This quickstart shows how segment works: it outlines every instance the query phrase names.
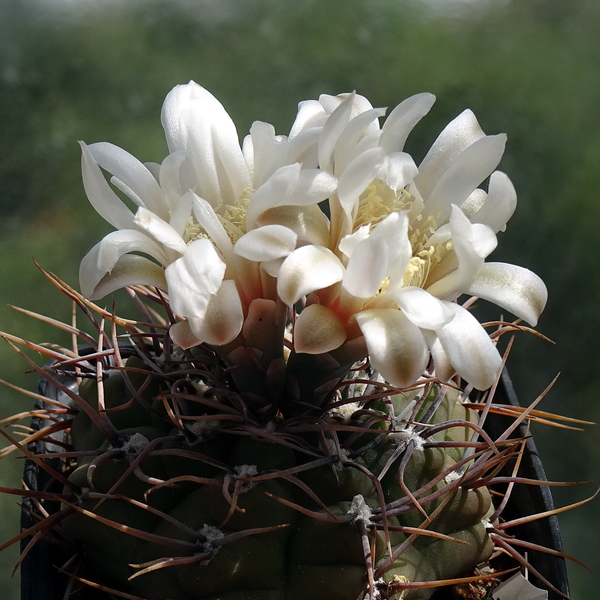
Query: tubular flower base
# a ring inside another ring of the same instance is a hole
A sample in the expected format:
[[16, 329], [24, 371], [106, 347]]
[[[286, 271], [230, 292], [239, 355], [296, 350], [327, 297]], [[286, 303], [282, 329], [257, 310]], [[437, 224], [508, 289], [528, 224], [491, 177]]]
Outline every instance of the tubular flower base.
[[[486, 432], [491, 413], [507, 413], [493, 401], [503, 362], [496, 346], [502, 334], [534, 326], [546, 302], [546, 287], [538, 277], [523, 267], [486, 261], [517, 203], [509, 177], [495, 170], [504, 151], [505, 135], [486, 136], [469, 110], [446, 126], [419, 167], [403, 148], [410, 131], [433, 104], [433, 95], [419, 94], [400, 103], [380, 126], [385, 112], [355, 93], [303, 102], [288, 136], [276, 135], [272, 126], [257, 121], [240, 147], [235, 126], [221, 104], [194, 81], [173, 90], [166, 98], [161, 116], [170, 154], [159, 164], [143, 163], [111, 143], [82, 144], [83, 182], [90, 203], [115, 229], [89, 251], [80, 265], [81, 294], [45, 273], [81, 310], [95, 334], [41, 317], [73, 335], [73, 349], [39, 344], [4, 334], [42, 379], [36, 409], [13, 417], [18, 432], [3, 455], [19, 450], [27, 457], [26, 490], [3, 490], [24, 496], [26, 525], [22, 534], [24, 564], [45, 544], [56, 544], [53, 558], [63, 580], [63, 598], [122, 598], [157, 600], [427, 600], [441, 587], [477, 582], [487, 590], [520, 565], [530, 568], [541, 584], [556, 588], [523, 557], [522, 548], [540, 550], [539, 544], [511, 535], [511, 526], [522, 521], [503, 518], [515, 486], [541, 483], [518, 475], [527, 433], [517, 429], [529, 420], [553, 421], [534, 407], [513, 411], [506, 427], [493, 435]], [[92, 302], [124, 286], [142, 314], [141, 322], [123, 319]], [[491, 300], [519, 320], [481, 325], [469, 309], [475, 296]], [[42, 352], [51, 362], [39, 368], [18, 346]], [[31, 428], [17, 422], [34, 417]]]

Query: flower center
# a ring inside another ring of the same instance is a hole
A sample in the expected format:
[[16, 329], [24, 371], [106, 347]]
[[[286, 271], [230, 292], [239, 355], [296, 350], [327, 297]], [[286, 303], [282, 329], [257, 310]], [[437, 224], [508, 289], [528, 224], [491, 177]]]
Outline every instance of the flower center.
[[396, 191], [392, 189], [379, 179], [375, 179], [360, 196], [357, 213], [353, 226], [353, 232], [357, 230], [362, 226], [369, 225], [371, 230], [380, 222], [393, 212], [410, 209], [415, 199], [407, 190], [401, 189]]
[[[435, 269], [446, 257], [453, 249], [453, 245], [451, 240], [433, 245], [427, 245], [427, 241], [432, 233], [436, 230], [435, 225], [429, 225], [424, 230], [418, 229], [414, 229], [410, 235], [410, 239], [413, 250], [413, 255], [403, 276], [403, 282], [405, 286], [414, 286], [424, 288], [431, 278], [432, 274]], [[426, 222], [434, 223], [436, 221], [430, 216]]]
[[233, 205], [225, 205], [222, 215], [218, 214], [217, 216], [225, 229], [232, 243], [235, 244], [246, 232], [246, 217], [248, 205], [254, 190], [247, 187]]
[[[222, 214], [216, 213], [217, 217], [223, 226], [232, 244], [235, 244], [246, 232], [246, 218], [247, 208], [254, 190], [247, 188], [234, 204], [228, 204], [223, 207]], [[214, 242], [204, 228], [197, 221], [192, 215], [186, 225], [182, 237], [187, 245], [199, 239], [210, 239]]]

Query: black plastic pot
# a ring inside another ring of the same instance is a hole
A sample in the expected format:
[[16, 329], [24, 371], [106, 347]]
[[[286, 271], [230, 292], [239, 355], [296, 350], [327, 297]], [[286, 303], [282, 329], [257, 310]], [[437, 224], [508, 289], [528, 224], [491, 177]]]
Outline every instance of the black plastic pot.
[[[512, 492], [511, 499], [503, 513], [504, 519], [511, 520], [538, 513], [553, 510], [554, 504], [549, 486], [515, 485]], [[562, 552], [562, 542], [560, 534], [558, 518], [554, 515], [510, 529], [510, 533], [518, 537], [551, 549]], [[527, 557], [532, 566], [548, 581], [564, 594], [569, 596], [569, 586], [565, 558], [538, 551], [529, 550]], [[547, 481], [542, 462], [532, 438], [528, 438], [526, 450], [519, 472], [520, 477]], [[504, 371], [494, 399], [498, 403], [520, 406], [508, 372]], [[497, 438], [511, 423], [511, 418], [495, 415], [486, 422], [486, 429], [492, 438]], [[542, 588], [546, 587], [530, 572], [529, 579], [533, 585]], [[555, 592], [549, 590], [549, 600], [558, 600], [562, 597]], [[525, 436], [525, 428], [522, 424], [515, 433], [516, 436]]]
[[[62, 600], [69, 579], [56, 569], [69, 557], [62, 554], [60, 546], [42, 539], [30, 551], [21, 566], [21, 600]], [[511, 498], [502, 516], [509, 520], [554, 509], [549, 486], [515, 485]], [[561, 552], [562, 546], [557, 517], [552, 516], [514, 528], [511, 533], [521, 538]], [[538, 572], [565, 595], [570, 594], [565, 559], [542, 552], [528, 551], [528, 560]], [[521, 466], [520, 476], [546, 481], [544, 470], [533, 440], [529, 438]], [[29, 489], [44, 490], [56, 484], [45, 470], [29, 458], [25, 463], [24, 482]], [[518, 401], [508, 374], [504, 371], [495, 398], [495, 402], [518, 406]], [[42, 378], [39, 384], [38, 391], [41, 396], [67, 404], [71, 402], [68, 396]], [[511, 418], [490, 414], [485, 428], [492, 438], [498, 437], [510, 424]], [[29, 450], [36, 454], [56, 452], [62, 450], [59, 445], [42, 440], [29, 444]], [[32, 501], [24, 498], [21, 522], [23, 530], [30, 527], [37, 521], [31, 514]], [[85, 587], [81, 600], [107, 599], [107, 595]], [[431, 600], [446, 600], [451, 597], [447, 588], [441, 588]], [[73, 377], [63, 376], [60, 382], [75, 390], [77, 386]], [[40, 429], [48, 424], [44, 419], [34, 418], [31, 425], [35, 429]], [[64, 432], [52, 434], [53, 439], [59, 443], [66, 440]], [[45, 459], [54, 468], [60, 471], [60, 459]], [[536, 586], [544, 588], [544, 584], [530, 573], [529, 579]], [[559, 600], [562, 596], [549, 590], [549, 600]], [[45, 402], [37, 399], [35, 408], [48, 408]], [[525, 436], [524, 428], [520, 428], [514, 435]], [[22, 548], [26, 548], [29, 538], [22, 541]], [[58, 506], [49, 508], [59, 510]], [[53, 491], [62, 491], [55, 487]], [[82, 584], [76, 584], [75, 590]]]

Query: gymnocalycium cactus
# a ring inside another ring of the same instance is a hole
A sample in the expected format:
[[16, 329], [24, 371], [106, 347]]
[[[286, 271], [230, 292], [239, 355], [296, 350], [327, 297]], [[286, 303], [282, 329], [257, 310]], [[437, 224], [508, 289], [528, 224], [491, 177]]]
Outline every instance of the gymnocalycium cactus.
[[[171, 91], [161, 113], [170, 153], [161, 164], [143, 163], [110, 143], [82, 144], [83, 183], [92, 206], [117, 229], [92, 248], [80, 265], [81, 295], [51, 274], [46, 275], [82, 309], [97, 334], [64, 324], [84, 346], [48, 349], [7, 335], [53, 359], [45, 368], [32, 365], [56, 394], [34, 414], [47, 420], [24, 443], [53, 440], [61, 446], [36, 458], [52, 476], [49, 488], [24, 492], [38, 517], [22, 536], [51, 537], [65, 555], [71, 595], [179, 600], [322, 600], [428, 599], [439, 586], [499, 576], [487, 563], [494, 552], [515, 553], [501, 517], [503, 502], [493, 504], [490, 490], [502, 465], [518, 460], [524, 441], [508, 437], [515, 426], [535, 413], [517, 410], [514, 427], [495, 440], [483, 428], [503, 362], [495, 344], [503, 333], [525, 327], [500, 321], [484, 329], [469, 310], [472, 296], [490, 300], [534, 326], [546, 302], [546, 286], [532, 271], [509, 264], [485, 262], [517, 204], [509, 177], [495, 170], [504, 150], [505, 135], [486, 136], [469, 110], [446, 126], [419, 167], [403, 149], [408, 133], [433, 105], [434, 96], [419, 93], [398, 105], [380, 127], [385, 112], [355, 93], [302, 102], [289, 136], [276, 136], [271, 125], [256, 121], [240, 148], [235, 126], [217, 99], [192, 81]], [[142, 321], [123, 319], [92, 302], [124, 286], [142, 311]], [[478, 403], [469, 402], [473, 389], [483, 392]], [[52, 512], [43, 507], [51, 501], [60, 503]], [[477, 187], [489, 178], [487, 192]]]

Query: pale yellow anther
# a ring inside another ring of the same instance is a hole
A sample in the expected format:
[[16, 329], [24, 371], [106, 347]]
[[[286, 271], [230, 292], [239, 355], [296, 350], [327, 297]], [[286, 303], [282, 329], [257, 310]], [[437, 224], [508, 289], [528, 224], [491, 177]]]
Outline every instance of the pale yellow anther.
[[190, 244], [195, 241], [199, 239], [209, 239], [209, 237], [202, 227], [201, 227], [193, 217], [190, 217], [187, 223], [183, 234], [183, 238], [186, 244]]
[[[223, 226], [232, 243], [235, 244], [246, 232], [246, 219], [247, 209], [253, 190], [248, 187], [239, 199], [232, 205], [225, 205], [221, 214], [217, 213], [217, 217]], [[210, 237], [201, 225], [196, 221], [194, 217], [190, 217], [185, 229], [183, 236], [184, 241], [189, 244], [199, 239], [210, 239]]]
[[224, 227], [232, 243], [235, 244], [246, 232], [246, 220], [247, 208], [254, 189], [246, 188], [240, 198], [236, 200], [235, 204], [225, 206], [222, 215], [218, 215], [219, 219]]
[[353, 226], [353, 231], [357, 230], [364, 225], [368, 225], [371, 230], [393, 212], [410, 209], [413, 202], [414, 198], [410, 193], [403, 189], [395, 191], [380, 180], [376, 179], [368, 186], [359, 199], [357, 214]]

